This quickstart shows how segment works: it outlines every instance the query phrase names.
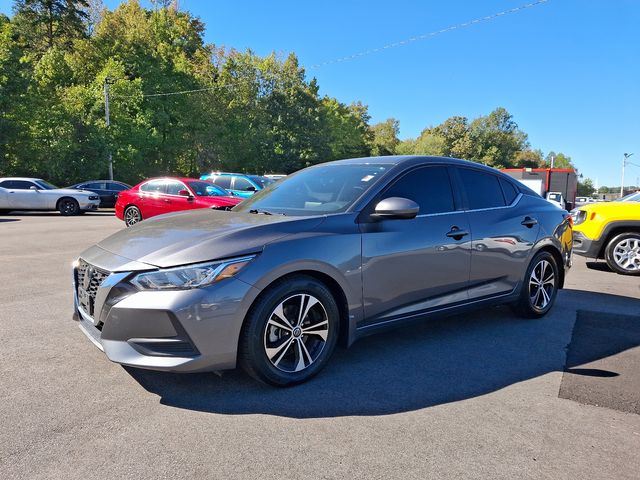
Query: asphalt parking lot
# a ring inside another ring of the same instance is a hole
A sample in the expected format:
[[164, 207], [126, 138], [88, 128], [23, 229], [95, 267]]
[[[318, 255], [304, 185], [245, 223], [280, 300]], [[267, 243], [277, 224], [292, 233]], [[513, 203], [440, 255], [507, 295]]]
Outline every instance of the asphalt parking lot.
[[640, 319], [640, 278], [617, 276], [600, 263], [591, 264], [578, 257], [552, 312], [542, 320], [521, 320], [505, 307], [414, 325], [361, 340], [348, 350], [339, 349], [326, 369], [310, 383], [288, 389], [276, 389], [258, 384], [241, 373], [177, 375], [128, 369], [112, 363], [86, 339], [72, 319], [70, 263], [88, 246], [124, 226], [108, 212], [65, 218], [56, 213], [0, 215], [0, 470], [2, 479], [173, 478], [457, 478], [637, 479], [640, 471], [640, 341], [637, 336]]

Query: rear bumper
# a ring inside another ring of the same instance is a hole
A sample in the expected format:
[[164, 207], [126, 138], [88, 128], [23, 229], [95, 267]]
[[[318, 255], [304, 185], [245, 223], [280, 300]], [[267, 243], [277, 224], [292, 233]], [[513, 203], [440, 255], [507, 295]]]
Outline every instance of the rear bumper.
[[579, 255], [584, 256], [590, 258], [597, 258], [602, 247], [602, 241], [598, 240], [593, 240], [586, 237], [583, 233], [578, 231], [573, 231], [573, 252]]

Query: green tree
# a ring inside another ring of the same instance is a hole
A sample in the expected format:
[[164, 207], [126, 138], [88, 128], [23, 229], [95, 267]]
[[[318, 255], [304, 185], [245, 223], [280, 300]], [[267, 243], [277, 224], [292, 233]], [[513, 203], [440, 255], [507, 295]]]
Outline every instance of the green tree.
[[394, 155], [399, 142], [398, 136], [399, 130], [399, 121], [393, 118], [389, 118], [383, 122], [371, 126], [372, 137], [370, 141], [371, 153], [374, 156], [379, 156]]
[[83, 37], [86, 33], [86, 21], [88, 17], [86, 10], [89, 6], [88, 0], [15, 0], [14, 11], [20, 27], [20, 32], [30, 47], [42, 53], [55, 45], [69, 46], [73, 39]]
[[472, 159], [497, 168], [505, 168], [515, 166], [516, 154], [529, 148], [527, 135], [519, 129], [511, 114], [506, 109], [499, 107], [488, 115], [475, 119], [470, 126], [470, 136], [472, 140], [473, 150]]
[[520, 168], [539, 168], [544, 166], [544, 162], [542, 152], [539, 150], [522, 150], [516, 152], [513, 159], [513, 166]]
[[550, 167], [552, 162], [553, 157], [553, 162], [554, 168], [571, 169], [575, 168], [572, 162], [570, 157], [562, 153], [556, 153], [552, 151], [547, 154], [545, 159], [546, 165], [544, 166]]
[[590, 178], [586, 178], [586, 179], [578, 181], [577, 188], [577, 196], [591, 196], [595, 192], [595, 188], [593, 182]]

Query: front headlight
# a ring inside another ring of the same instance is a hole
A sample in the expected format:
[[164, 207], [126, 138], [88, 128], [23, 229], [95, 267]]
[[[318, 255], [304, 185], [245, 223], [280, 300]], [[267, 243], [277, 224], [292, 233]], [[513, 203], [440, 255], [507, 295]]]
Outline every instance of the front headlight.
[[586, 219], [588, 213], [584, 210], [579, 210], [575, 211], [575, 210], [571, 212], [571, 215], [573, 219], [573, 224], [576, 225], [583, 223]]
[[233, 276], [248, 264], [255, 256], [248, 256], [222, 261], [205, 263], [141, 273], [135, 276], [130, 282], [141, 290], [153, 290], [190, 289], [202, 287]]

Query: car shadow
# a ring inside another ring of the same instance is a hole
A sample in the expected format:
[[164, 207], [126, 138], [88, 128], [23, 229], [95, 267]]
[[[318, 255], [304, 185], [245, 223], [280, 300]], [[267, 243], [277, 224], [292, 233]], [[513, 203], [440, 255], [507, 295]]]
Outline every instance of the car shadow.
[[0, 223], [7, 222], [17, 222], [21, 220], [22, 219], [16, 218], [0, 218]]
[[[177, 374], [149, 371], [126, 367], [127, 372], [146, 390], [158, 395], [162, 404], [185, 409], [222, 414], [265, 414], [298, 418], [383, 415], [415, 410], [483, 395], [550, 372], [564, 370], [567, 345], [570, 341], [577, 308], [561, 308], [557, 305], [552, 313], [542, 319], [532, 320], [516, 318], [508, 307], [491, 308], [470, 314], [420, 322], [359, 340], [349, 349], [337, 349], [328, 365], [318, 376], [305, 384], [283, 389], [262, 385], [238, 370], [226, 372], [220, 377], [211, 373], [193, 374]], [[631, 298], [591, 292], [565, 290], [558, 303], [565, 301], [582, 308], [592, 305], [622, 304], [631, 306], [630, 310], [640, 317], [640, 301]], [[607, 356], [631, 347], [628, 342], [610, 346]], [[602, 351], [593, 351], [588, 357], [601, 355]]]
[[605, 262], [589, 261], [591, 262], [586, 262], [586, 265], [588, 269], [604, 272], [611, 273], [615, 273], [609, 267], [606, 262]]
[[[19, 211], [15, 210], [2, 215], [5, 217], [12, 217], [16, 216], [23, 217], [64, 217], [57, 211]], [[75, 215], [68, 218], [72, 218], [82, 216], [114, 216], [116, 212], [112, 209], [101, 210], [96, 211], [88, 211], [83, 214], [79, 215]]]

